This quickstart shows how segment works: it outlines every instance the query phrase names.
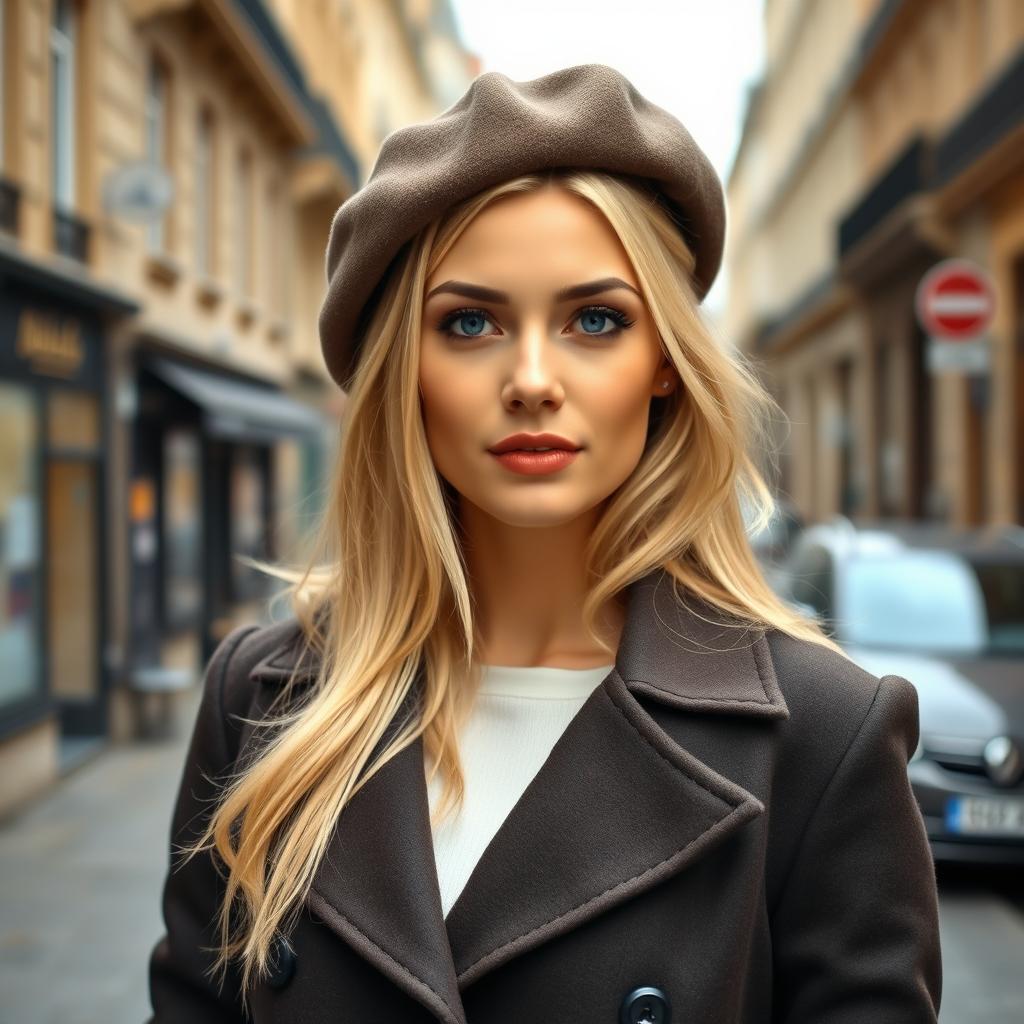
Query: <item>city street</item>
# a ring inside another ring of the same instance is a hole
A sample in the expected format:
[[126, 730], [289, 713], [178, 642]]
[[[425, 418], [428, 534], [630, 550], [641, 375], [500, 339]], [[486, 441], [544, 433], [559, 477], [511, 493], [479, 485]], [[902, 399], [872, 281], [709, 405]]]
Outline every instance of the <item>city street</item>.
[[[0, 20], [0, 1024], [138, 1024], [150, 1020], [149, 960], [161, 936], [174, 798], [201, 773], [184, 759], [216, 650], [228, 698], [249, 677], [273, 714], [272, 692], [313, 647], [328, 666], [302, 733], [238, 799], [267, 822], [240, 835], [273, 973], [260, 1019], [448, 1020], [733, 1022], [900, 1018], [955, 1024], [1024, 1023], [1024, 866], [934, 863], [906, 826], [915, 801], [934, 851], [1024, 848], [1024, 0], [753, 0], [564, 4], [459, 0], [3, 0]], [[354, 828], [333, 830], [412, 663], [453, 665], [470, 652], [489, 669], [471, 710], [456, 671], [427, 676], [432, 735], [460, 759], [470, 800], [429, 827], [399, 761], [353, 814]], [[168, 971], [159, 1024], [195, 1018], [193, 910], [214, 900], [200, 873], [168, 893]], [[225, 645], [235, 628], [298, 617], [324, 644], [284, 644], [287, 630]], [[273, 894], [310, 891], [317, 926], [298, 933]], [[573, 728], [567, 710], [612, 658], [621, 669]], [[431, 838], [444, 922], [402, 876], [432, 883]], [[227, 698], [203, 721], [234, 747]], [[224, 1017], [247, 1017], [252, 1000], [224, 998]]]
[[[166, 859], [166, 831], [195, 703], [182, 708], [177, 740], [116, 746], [80, 768], [27, 810], [0, 827], [0, 988], [3, 992], [2, 1022], [13, 1024], [138, 1024], [148, 1018], [147, 959], [162, 930], [158, 898]], [[1024, 957], [1024, 887], [1019, 870], [940, 870], [944, 985], [941, 1024], [1014, 1024], [1024, 1018], [1024, 992], [1019, 969]]]

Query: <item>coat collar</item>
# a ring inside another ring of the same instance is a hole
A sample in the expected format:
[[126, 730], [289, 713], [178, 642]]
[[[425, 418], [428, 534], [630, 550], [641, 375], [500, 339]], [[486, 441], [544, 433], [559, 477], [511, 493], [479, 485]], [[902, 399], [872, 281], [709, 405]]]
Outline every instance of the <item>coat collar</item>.
[[[443, 917], [431, 836], [421, 737], [408, 746], [362, 787], [344, 810], [308, 894], [307, 903], [325, 923], [383, 973], [446, 1024], [467, 1024], [460, 993], [487, 973], [655, 885], [695, 861], [765, 809], [760, 799], [671, 739], [644, 704], [649, 701], [685, 712], [776, 720], [789, 718], [763, 630], [721, 626], [722, 614], [694, 596], [675, 592], [673, 578], [660, 568], [628, 586], [626, 619], [613, 670], [585, 702], [486, 848], [447, 917]], [[315, 677], [315, 661], [298, 659], [295, 637], [277, 646], [251, 670], [251, 678], [274, 685], [291, 676]], [[415, 687], [381, 741], [387, 743], [411, 709]]]

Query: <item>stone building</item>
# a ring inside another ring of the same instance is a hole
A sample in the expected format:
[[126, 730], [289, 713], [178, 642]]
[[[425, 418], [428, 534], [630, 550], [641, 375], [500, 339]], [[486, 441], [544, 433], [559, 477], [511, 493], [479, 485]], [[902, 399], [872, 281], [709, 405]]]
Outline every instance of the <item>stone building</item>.
[[110, 740], [157, 728], [179, 695], [192, 687], [214, 644], [236, 623], [264, 617], [273, 583], [235, 556], [296, 560], [337, 438], [341, 394], [323, 369], [316, 329], [329, 218], [363, 181], [382, 137], [408, 119], [430, 115], [468, 84], [477, 66], [458, 40], [447, 3], [272, 0], [7, 0], [0, 9], [0, 590], [0, 781], [0, 814], [18, 805]]
[[[815, 0], [765, 0], [766, 72], [750, 98], [741, 144], [727, 181], [731, 218], [727, 243], [728, 298], [724, 328], [759, 363], [790, 420], [780, 431], [784, 491], [809, 519], [831, 516], [925, 518], [963, 525], [1024, 522], [1024, 6], [1013, 0], [873, 0], [836, 4]], [[925, 271], [948, 257], [967, 257], [990, 275], [996, 294], [995, 318], [988, 335], [989, 369], [984, 373], [929, 369], [928, 340], [915, 315], [915, 293]]]

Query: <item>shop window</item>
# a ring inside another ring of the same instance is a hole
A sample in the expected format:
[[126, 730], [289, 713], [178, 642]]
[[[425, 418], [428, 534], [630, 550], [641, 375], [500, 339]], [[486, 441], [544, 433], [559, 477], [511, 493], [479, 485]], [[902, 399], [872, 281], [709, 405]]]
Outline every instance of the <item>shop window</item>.
[[286, 561], [296, 561], [299, 554], [303, 513], [302, 504], [302, 446], [299, 441], [289, 439], [278, 442], [275, 446], [273, 499], [274, 503], [274, 538], [276, 547]]
[[266, 543], [268, 510], [267, 475], [269, 461], [266, 449], [250, 445], [239, 445], [235, 449], [232, 461], [231, 488], [230, 548], [233, 598], [237, 601], [256, 600], [270, 593], [270, 578], [265, 574], [240, 561], [236, 556], [241, 555], [264, 560], [269, 556]]
[[37, 462], [39, 443], [35, 405], [31, 392], [16, 385], [0, 383], [0, 600], [0, 662], [5, 667], [0, 676], [0, 710], [41, 690], [40, 631], [40, 605], [39, 484]]
[[164, 621], [170, 630], [191, 628], [199, 621], [202, 611], [201, 516], [201, 451], [199, 437], [193, 430], [169, 430], [164, 436], [164, 472], [162, 500], [164, 566]]

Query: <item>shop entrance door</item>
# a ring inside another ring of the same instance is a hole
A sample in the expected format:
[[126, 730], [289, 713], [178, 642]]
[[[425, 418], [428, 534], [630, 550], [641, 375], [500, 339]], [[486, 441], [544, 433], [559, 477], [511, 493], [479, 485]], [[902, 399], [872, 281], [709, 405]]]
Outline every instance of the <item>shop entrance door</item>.
[[99, 666], [99, 548], [100, 526], [98, 514], [99, 461], [89, 457], [51, 457], [47, 464], [48, 643], [47, 650], [51, 694], [59, 704], [64, 735], [98, 735], [106, 732], [105, 711], [102, 705]]

